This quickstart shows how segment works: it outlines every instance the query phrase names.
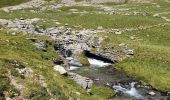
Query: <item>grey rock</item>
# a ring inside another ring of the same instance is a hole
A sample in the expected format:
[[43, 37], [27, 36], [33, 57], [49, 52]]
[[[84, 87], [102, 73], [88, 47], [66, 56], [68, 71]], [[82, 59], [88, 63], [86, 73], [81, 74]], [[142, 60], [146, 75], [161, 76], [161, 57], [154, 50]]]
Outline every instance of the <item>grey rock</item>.
[[77, 60], [73, 59], [67, 63], [69, 64], [67, 65], [71, 66], [82, 67], [83, 65]]
[[67, 73], [68, 72], [64, 69], [65, 68], [59, 65], [55, 65], [57, 66], [54, 66], [54, 70], [58, 72], [62, 75], [66, 75]]
[[41, 43], [36, 43], [34, 44], [38, 50], [47, 51], [47, 43], [45, 42], [39, 42]]
[[78, 84], [85, 89], [88, 89], [92, 87], [93, 83], [93, 81], [92, 80], [87, 78], [88, 77], [84, 77], [78, 74], [74, 73], [68, 73], [69, 77], [72, 79]]
[[128, 50], [127, 51], [127, 55], [134, 55], [134, 50], [130, 49]]
[[156, 93], [152, 91], [151, 90], [148, 94], [152, 96], [156, 95]]

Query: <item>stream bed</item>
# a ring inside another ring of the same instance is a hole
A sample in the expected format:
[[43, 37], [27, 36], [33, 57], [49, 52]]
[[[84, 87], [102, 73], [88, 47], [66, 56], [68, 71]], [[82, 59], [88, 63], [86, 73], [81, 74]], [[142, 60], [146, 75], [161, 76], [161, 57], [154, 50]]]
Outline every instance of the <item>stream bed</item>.
[[144, 85], [130, 77], [124, 72], [116, 69], [112, 66], [114, 66], [112, 63], [92, 58], [88, 58], [88, 60], [91, 65], [89, 67], [85, 67], [75, 68], [75, 70], [73, 65], [73, 69], [72, 71], [81, 75], [89, 78], [93, 80], [96, 85], [108, 86], [113, 89], [116, 93], [116, 96], [121, 99], [125, 99], [142, 100], [168, 100], [168, 94], [166, 93], [162, 93], [156, 90], [152, 89], [152, 87], [150, 86]]

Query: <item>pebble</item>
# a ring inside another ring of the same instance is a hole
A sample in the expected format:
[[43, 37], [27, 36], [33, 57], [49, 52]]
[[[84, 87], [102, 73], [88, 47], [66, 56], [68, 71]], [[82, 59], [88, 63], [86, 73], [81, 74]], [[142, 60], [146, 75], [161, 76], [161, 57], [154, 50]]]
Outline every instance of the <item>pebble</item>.
[[152, 96], [156, 95], [156, 93], [152, 91], [148, 93], [148, 94]]

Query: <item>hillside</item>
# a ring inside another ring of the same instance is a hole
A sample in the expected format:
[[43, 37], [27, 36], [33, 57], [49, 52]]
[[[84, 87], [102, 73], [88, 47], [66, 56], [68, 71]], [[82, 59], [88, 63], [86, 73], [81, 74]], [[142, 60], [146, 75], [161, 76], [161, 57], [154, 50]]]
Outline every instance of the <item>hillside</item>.
[[0, 81], [0, 100], [107, 100], [118, 99], [122, 100], [126, 99], [133, 100], [168, 100], [170, 97], [170, 0], [74, 0], [1, 0], [0, 3]]

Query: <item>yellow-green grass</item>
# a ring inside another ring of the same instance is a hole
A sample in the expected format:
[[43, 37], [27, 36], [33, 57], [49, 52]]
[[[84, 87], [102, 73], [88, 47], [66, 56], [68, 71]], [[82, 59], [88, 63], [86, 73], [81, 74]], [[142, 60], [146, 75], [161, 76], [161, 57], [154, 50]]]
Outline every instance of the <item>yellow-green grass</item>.
[[[108, 42], [106, 43], [104, 42], [104, 47], [105, 47], [109, 44], [106, 44], [108, 43], [114, 45], [122, 43], [127, 43], [130, 48], [134, 49], [135, 54], [131, 57], [129, 57], [122, 61], [117, 64], [116, 63], [116, 68], [124, 70], [133, 77], [141, 81], [151, 85], [156, 89], [163, 91], [170, 91], [170, 66], [170, 39], [169, 41], [170, 36], [170, 32], [169, 25], [163, 27], [155, 27], [150, 29], [144, 30], [135, 31], [131, 32], [125, 32], [125, 33], [121, 35], [105, 34], [104, 35], [110, 36], [104, 40]], [[133, 36], [135, 37], [135, 40], [132, 40], [128, 37]]]
[[30, 1], [31, 0], [0, 0], [0, 8], [3, 7], [16, 5], [22, 3]]
[[[12, 35], [9, 31], [7, 34], [6, 30], [1, 30], [0, 33], [0, 80], [1, 78], [0, 85], [0, 90], [1, 94], [2, 92], [10, 96], [11, 98], [16, 93], [20, 94], [20, 90], [16, 89], [15, 86], [10, 85], [10, 79], [8, 73], [10, 71], [12, 76], [17, 80], [19, 84], [21, 84], [27, 88], [23, 90], [22, 96], [29, 99], [38, 100], [49, 100], [50, 96], [47, 92], [46, 88], [40, 85], [40, 81], [38, 80], [37, 75], [41, 75], [44, 76], [45, 80], [43, 80], [47, 83], [47, 87], [56, 98], [60, 100], [76, 99], [91, 100], [89, 99], [98, 100], [98, 98], [104, 99], [102, 98], [109, 98], [110, 94], [108, 97], [108, 92], [106, 92], [103, 96], [96, 94], [93, 96], [89, 95], [86, 91], [73, 81], [61, 75], [55, 71], [53, 69], [53, 65], [54, 66], [52, 62], [53, 59], [60, 59], [59, 55], [54, 51], [52, 43], [54, 42], [47, 37], [45, 36], [38, 36], [37, 41], [45, 41], [47, 40], [52, 42], [48, 44], [48, 48], [47, 52], [44, 52], [40, 50], [37, 50], [33, 44], [35, 43], [30, 40], [26, 40], [32, 35], [25, 35], [21, 33], [17, 33], [16, 35]], [[21, 75], [16, 71], [15, 67], [23, 67], [30, 68], [34, 71], [33, 76], [33, 77], [25, 77]], [[50, 60], [46, 60], [42, 58], [42, 54], [48, 56]], [[15, 66], [15, 65], [10, 63], [16, 63], [20, 66]], [[4, 100], [4, 98], [0, 96], [0, 99]], [[113, 91], [111, 88], [109, 91]], [[34, 74], [38, 74], [36, 75], [34, 76]]]
[[135, 28], [140, 26], [144, 26], [153, 25], [165, 22], [164, 20], [160, 18], [156, 18], [151, 16], [132, 16], [114, 15], [96, 14], [86, 14], [82, 15], [78, 14], [69, 14], [65, 12], [61, 11], [44, 11], [32, 14], [32, 13], [26, 10], [27, 11], [17, 11], [13, 13], [9, 14], [2, 12], [0, 12], [0, 18], [8, 19], [23, 18], [41, 18], [45, 20], [48, 20], [47, 23], [43, 22], [38, 23], [40, 24], [49, 26], [54, 26], [56, 25], [54, 20], [58, 20], [61, 24], [62, 23], [61, 25], [67, 24], [72, 27], [78, 26], [82, 28], [92, 28], [96, 29], [97, 27], [101, 26], [104, 28], [130, 28], [134, 27]]

